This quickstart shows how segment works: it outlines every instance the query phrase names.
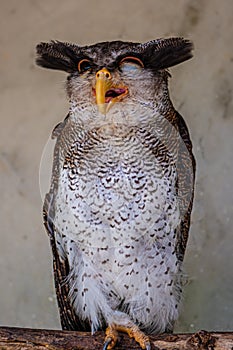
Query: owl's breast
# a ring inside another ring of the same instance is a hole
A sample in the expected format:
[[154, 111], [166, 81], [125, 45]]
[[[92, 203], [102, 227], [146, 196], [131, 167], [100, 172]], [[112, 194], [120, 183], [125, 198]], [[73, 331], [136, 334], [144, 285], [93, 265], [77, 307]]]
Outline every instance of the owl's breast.
[[141, 141], [141, 139], [135, 130], [123, 131], [110, 128], [99, 134], [95, 131], [85, 140], [74, 143], [71, 147], [61, 170], [56, 201], [56, 214], [55, 221], [60, 231], [81, 245], [101, 247], [120, 245], [128, 241], [140, 241], [144, 235], [153, 241], [155, 236], [169, 234], [172, 228], [177, 227], [179, 214], [175, 188], [176, 180], [176, 171], [174, 166], [168, 162], [166, 157], [156, 157], [155, 149], [159, 147], [159, 143], [151, 147]]

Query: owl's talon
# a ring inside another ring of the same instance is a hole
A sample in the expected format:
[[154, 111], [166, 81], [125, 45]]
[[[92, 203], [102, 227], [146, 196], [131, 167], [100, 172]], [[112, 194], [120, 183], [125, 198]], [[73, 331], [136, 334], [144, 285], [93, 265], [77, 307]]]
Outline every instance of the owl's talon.
[[136, 325], [131, 322], [130, 322], [126, 325], [116, 324], [114, 323], [108, 326], [105, 333], [106, 335], [103, 350], [109, 350], [113, 349], [117, 342], [118, 338], [118, 331], [121, 332], [127, 333], [130, 338], [134, 338], [136, 342], [138, 342], [142, 349], [145, 350], [151, 350], [151, 346], [150, 344], [149, 337], [140, 330]]
[[145, 350], [150, 350], [151, 348], [150, 344], [149, 337], [145, 334], [135, 325], [130, 325], [132, 326], [127, 327], [122, 331], [126, 331], [124, 332], [128, 333], [129, 337], [134, 338], [136, 342], [138, 342], [142, 349]]
[[115, 325], [111, 325], [107, 327], [105, 334], [106, 334], [105, 341], [103, 348], [103, 350], [109, 350], [113, 348], [116, 344], [118, 337], [118, 333], [116, 328]]
[[[104, 345], [102, 350], [107, 350], [109, 345], [111, 344], [112, 340], [112, 338], [107, 338], [105, 341]], [[110, 350], [112, 348], [111, 346]]]

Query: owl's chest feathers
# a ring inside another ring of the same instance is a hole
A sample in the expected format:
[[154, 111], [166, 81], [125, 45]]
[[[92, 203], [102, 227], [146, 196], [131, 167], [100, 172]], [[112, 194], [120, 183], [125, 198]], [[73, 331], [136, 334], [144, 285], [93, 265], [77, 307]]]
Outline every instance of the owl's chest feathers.
[[89, 135], [73, 143], [69, 150], [63, 166], [61, 170], [56, 201], [57, 216], [55, 219], [60, 231], [81, 245], [99, 247], [122, 245], [126, 240], [135, 243], [140, 241], [145, 234], [148, 242], [156, 240], [172, 241], [172, 236], [179, 223], [179, 211], [176, 193], [176, 172], [174, 164], [168, 162], [166, 153], [159, 149], [159, 141], [150, 139], [150, 144], [141, 141], [146, 139], [140, 135], [141, 131], [119, 129], [111, 129], [108, 125], [108, 129], [100, 132], [93, 130]]
[[[71, 291], [78, 289], [78, 293], [70, 293], [78, 308], [86, 304], [90, 305], [90, 315], [95, 311], [93, 304], [100, 292], [107, 298], [112, 309], [119, 308], [123, 299], [128, 304], [134, 315], [136, 308], [141, 316], [146, 304], [152, 313], [144, 316], [142, 322], [151, 328], [151, 316], [158, 313], [155, 300], [161, 298], [165, 303], [172, 295], [174, 306], [177, 302], [177, 296], [173, 292], [176, 276], [179, 270], [175, 249], [177, 230], [179, 230], [180, 216], [176, 190], [176, 168], [172, 158], [158, 138], [154, 137], [149, 131], [138, 129], [112, 128], [108, 126], [98, 130], [92, 130], [88, 135], [82, 134], [69, 148], [64, 162], [61, 167], [55, 205], [55, 216], [54, 221], [58, 232], [57, 237], [58, 246], [61, 256], [65, 253], [68, 258], [71, 269], [70, 276]], [[95, 316], [89, 316], [81, 308], [79, 312], [92, 319]], [[100, 309], [105, 311], [106, 303], [102, 305], [100, 300]], [[89, 304], [85, 299], [90, 298]], [[85, 294], [88, 289], [90, 293]]]

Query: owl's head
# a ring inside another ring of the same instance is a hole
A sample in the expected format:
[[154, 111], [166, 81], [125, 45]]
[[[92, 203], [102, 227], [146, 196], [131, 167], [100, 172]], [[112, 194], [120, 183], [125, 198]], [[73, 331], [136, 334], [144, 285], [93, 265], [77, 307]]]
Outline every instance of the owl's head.
[[43, 67], [52, 69], [61, 70], [69, 73], [67, 81], [67, 87], [68, 95], [73, 104], [96, 104], [100, 112], [104, 114], [117, 102], [137, 101], [137, 103], [146, 104], [156, 103], [156, 105], [163, 105], [169, 102], [169, 98], [167, 86], [168, 68], [178, 64], [193, 57], [191, 52], [193, 47], [191, 42], [182, 38], [170, 38], [150, 41], [142, 44], [138, 43], [126, 42], [118, 41], [98, 43], [94, 45], [81, 47], [77, 45], [55, 41], [48, 43], [40, 43], [37, 47], [37, 64]]

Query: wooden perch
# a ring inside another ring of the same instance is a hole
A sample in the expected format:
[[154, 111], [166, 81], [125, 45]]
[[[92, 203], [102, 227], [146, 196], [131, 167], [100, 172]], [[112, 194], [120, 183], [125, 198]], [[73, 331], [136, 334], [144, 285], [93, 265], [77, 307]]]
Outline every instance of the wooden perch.
[[[93, 337], [90, 333], [53, 330], [40, 330], [24, 328], [0, 327], [0, 350], [29, 350], [33, 349], [44, 350], [101, 350], [104, 342], [104, 332], [97, 332]], [[174, 335], [165, 334], [151, 337], [152, 350], [154, 349], [159, 350], [205, 350], [233, 350], [233, 332], [211, 332], [201, 331], [195, 334], [172, 334]], [[130, 339], [126, 334], [120, 334], [120, 340], [114, 350], [126, 350], [139, 350], [140, 348], [133, 339]]]

